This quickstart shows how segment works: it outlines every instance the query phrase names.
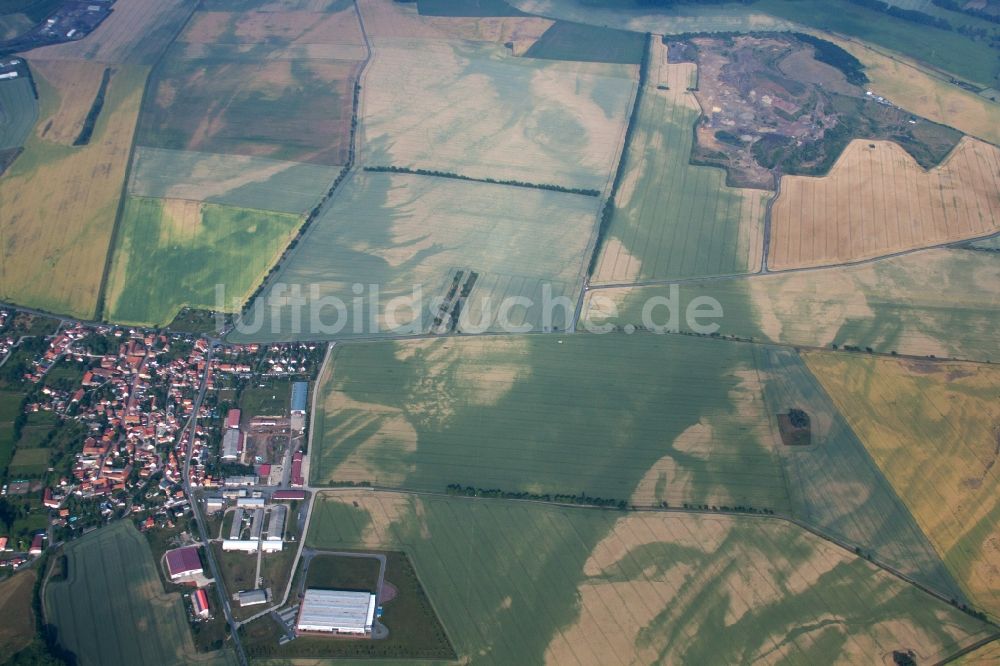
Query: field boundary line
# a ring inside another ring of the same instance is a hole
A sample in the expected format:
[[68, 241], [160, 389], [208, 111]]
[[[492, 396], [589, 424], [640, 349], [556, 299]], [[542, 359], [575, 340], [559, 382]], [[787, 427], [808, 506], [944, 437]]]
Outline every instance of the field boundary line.
[[201, 4], [200, 0], [191, 6], [191, 11], [172, 37], [162, 50], [150, 68], [146, 76], [136, 118], [120, 196], [110, 236], [93, 316], [95, 321], [100, 322], [105, 321], [107, 286], [118, 244], [129, 186], [134, 164], [137, 145], [139, 138], [139, 124], [150, 93], [151, 83], [162, 64], [168, 52], [188, 26]]
[[854, 550], [855, 546], [791, 515], [779, 512], [759, 513], [676, 507], [647, 507], [631, 506], [625, 509], [530, 499], [485, 497], [449, 494], [444, 492], [418, 490], [369, 485], [322, 488], [315, 488], [314, 499], [323, 494], [335, 495], [339, 493], [365, 491], [373, 493], [389, 493], [445, 499], [488, 502], [493, 501], [519, 502], [561, 508], [613, 512], [625, 515], [629, 513], [667, 513], [741, 517], [784, 522], [799, 528], [842, 549], [855, 558], [864, 559], [879, 569], [958, 610], [998, 630], [989, 641], [1000, 639], [1000, 625], [988, 616], [978, 617], [970, 607], [962, 607], [952, 603], [951, 598], [911, 578], [897, 569], [873, 556], [863, 556]]

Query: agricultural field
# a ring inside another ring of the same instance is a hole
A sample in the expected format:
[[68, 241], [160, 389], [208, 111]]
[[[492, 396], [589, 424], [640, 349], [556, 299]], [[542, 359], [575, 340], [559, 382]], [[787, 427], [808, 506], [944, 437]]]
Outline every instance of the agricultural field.
[[[994, 253], [944, 249], [928, 251], [850, 267], [711, 281], [685, 283], [677, 288], [682, 308], [698, 295], [716, 298], [724, 310], [718, 334], [785, 344], [815, 347], [850, 346], [882, 352], [991, 361], [1000, 360], [1000, 345], [995, 334], [1000, 320], [1000, 263]], [[593, 289], [587, 294], [582, 317], [587, 325], [642, 325], [644, 305], [653, 297], [670, 298], [670, 286], [654, 286], [638, 288]], [[653, 315], [654, 323], [662, 324], [667, 318], [664, 312]]]
[[970, 242], [966, 247], [976, 250], [991, 251], [1000, 251], [1000, 236], [993, 236], [993, 237]]
[[8, 474], [11, 478], [34, 477], [39, 477], [44, 475], [49, 466], [50, 451], [45, 448], [24, 447], [19, 444], [8, 468]]
[[[0, 206], [5, 214], [0, 220], [0, 295], [2, 299], [83, 318], [94, 317], [104, 266], [121, 194], [147, 69], [126, 64], [117, 67], [108, 87], [105, 102], [88, 145], [66, 146], [65, 139], [74, 135], [63, 122], [84, 118], [94, 98], [78, 96], [75, 86], [61, 87], [62, 77], [47, 78], [56, 67], [38, 67], [35, 62], [34, 72], [40, 98], [38, 130], [29, 136], [22, 154], [0, 180]], [[104, 66], [95, 63], [86, 68], [98, 80], [103, 73]]]
[[515, 9], [505, 0], [417, 0], [417, 7], [420, 15], [456, 17], [471, 16], [497, 17], [512, 16], [524, 16], [523, 12]]
[[0, 614], [5, 620], [0, 627], [0, 654], [12, 655], [28, 646], [35, 637], [36, 630], [32, 602], [32, 597], [37, 576], [35, 569], [28, 569], [0, 580]]
[[[480, 42], [396, 39], [379, 44], [365, 74], [360, 115], [360, 163], [366, 166], [390, 166], [446, 172], [479, 179], [511, 180], [580, 189], [603, 190], [610, 180], [624, 134], [636, 73], [636, 66], [598, 63], [579, 63], [512, 57], [503, 46]], [[413, 58], [414, 49], [420, 51], [421, 58]]]
[[224, 285], [225, 306], [238, 299], [240, 303], [255, 289], [297, 231], [302, 221], [301, 216], [178, 199], [160, 199], [129, 197], [125, 203], [118, 246], [115, 250], [106, 295], [109, 317], [116, 321], [150, 325], [163, 325], [171, 321], [182, 307], [216, 309], [216, 285]]
[[755, 359], [763, 388], [763, 396], [770, 414], [786, 413], [793, 408], [803, 410], [809, 419], [810, 443], [804, 446], [778, 446], [792, 505], [791, 514], [811, 526], [882, 562], [950, 598], [967, 602], [961, 588], [900, 498], [872, 460], [864, 445], [798, 354], [786, 348], [756, 346]]
[[777, 270], [853, 262], [913, 249], [985, 235], [1000, 231], [1000, 202], [995, 193], [1000, 190], [1000, 149], [974, 139], [964, 139], [940, 166], [926, 172], [896, 144], [884, 141], [855, 140], [849, 145], [826, 177], [785, 176], [772, 210], [772, 230], [768, 266]]
[[320, 201], [340, 172], [340, 167], [280, 161], [241, 155], [227, 155], [144, 147], [138, 147], [135, 152], [128, 191], [133, 197], [179, 199], [261, 210], [298, 214], [306, 214]]
[[38, 105], [33, 93], [30, 81], [26, 78], [21, 77], [11, 81], [0, 82], [0, 151], [21, 147], [30, 133], [38, 115]]
[[956, 666], [981, 666], [994, 665], [1000, 662], [1000, 642], [994, 641], [976, 650], [961, 657], [953, 662]]
[[115, 5], [113, 11], [93, 32], [82, 39], [34, 49], [23, 54], [32, 62], [38, 59], [65, 61], [85, 60], [97, 63], [127, 63], [131, 65], [150, 65], [154, 64], [168, 44], [173, 40], [193, 11], [194, 5], [183, 0], [124, 0]]
[[996, 618], [1000, 613], [1000, 545], [996, 537], [1000, 518], [1000, 475], [994, 467], [1000, 447], [1000, 368], [985, 365], [882, 359], [843, 355], [809, 354], [805, 360], [907, 506], [973, 602]]
[[12, 458], [14, 453], [15, 441], [14, 422], [18, 415], [24, 396], [22, 392], [6, 391], [0, 391], [0, 474], [4, 471]]
[[880, 663], [882, 654], [909, 649], [931, 662], [943, 659], [989, 635], [992, 629], [825, 541], [772, 518], [655, 513], [634, 514], [499, 501], [485, 502], [451, 498], [422, 498], [385, 492], [345, 491], [321, 496], [309, 534], [310, 545], [323, 548], [390, 548], [404, 545], [458, 653], [468, 663], [653, 663], [727, 663], [786, 660], [793, 663], [819, 663], [835, 654], [852, 663]]
[[138, 128], [137, 143], [142, 146], [178, 150], [245, 155], [286, 161], [338, 165], [346, 164], [349, 143], [353, 88], [359, 65], [353, 62], [306, 60], [249, 61], [226, 59], [189, 59], [174, 57], [167, 59], [154, 76]]
[[322, 439], [314, 445], [310, 466], [313, 484], [367, 481], [382, 486], [442, 492], [448, 484], [540, 494], [582, 494], [646, 506], [706, 504], [787, 509], [787, 496], [750, 346], [672, 336], [637, 336], [624, 342], [616, 336], [572, 335], [562, 338], [555, 336], [487, 337], [338, 346], [318, 389], [320, 396], [315, 432]]
[[[445, 297], [447, 288], [457, 280], [468, 284], [470, 271], [478, 274], [466, 308], [470, 315], [458, 318], [459, 331], [486, 329], [499, 320], [501, 298], [520, 296], [533, 298], [537, 307], [511, 309], [510, 322], [540, 330], [543, 326], [541, 289], [551, 283], [553, 297], [569, 296], [570, 309], [556, 308], [553, 326], [564, 328], [580, 289], [585, 249], [601, 202], [597, 198], [535, 189], [464, 181], [448, 178], [360, 171], [352, 173], [320, 216], [313, 222], [276, 277], [232, 336], [232, 340], [322, 339], [421, 332], [431, 329], [434, 298]], [[296, 288], [306, 301], [301, 308], [294, 300]], [[341, 312], [336, 308], [334, 298], [345, 306]], [[483, 323], [482, 311], [494, 315]], [[414, 311], [414, 289], [420, 298]]]
[[[48, 582], [45, 594], [46, 620], [55, 626], [61, 645], [75, 654], [80, 665], [100, 664], [104, 666], [128, 665], [137, 663], [184, 664], [216, 659], [223, 661], [222, 653], [199, 655], [195, 652], [183, 602], [179, 594], [164, 593], [149, 546], [145, 538], [127, 520], [114, 523], [65, 546], [68, 569], [67, 580]], [[101, 595], [107, 602], [99, 604], [92, 603], [96, 595]]]
[[227, 11], [197, 11], [179, 38], [187, 57], [224, 55], [250, 61], [268, 59], [363, 60], [367, 53], [355, 10], [350, 2], [337, 1], [336, 5], [318, 10], [303, 8], [254, 11], [226, 7]]
[[643, 93], [626, 160], [622, 182], [615, 198], [615, 206], [591, 280], [593, 284], [626, 283], [647, 280], [748, 273], [759, 270], [763, 248], [763, 223], [769, 191], [728, 188], [723, 169], [690, 165], [694, 126], [701, 112], [695, 97], [688, 91], [697, 76], [694, 65], [687, 63], [673, 65], [665, 63], [666, 51], [661, 41], [653, 38], [649, 81]]
[[524, 53], [524, 57], [562, 60], [632, 64], [638, 65], [642, 60], [646, 45], [646, 37], [643, 33], [602, 28], [580, 23], [557, 21]]

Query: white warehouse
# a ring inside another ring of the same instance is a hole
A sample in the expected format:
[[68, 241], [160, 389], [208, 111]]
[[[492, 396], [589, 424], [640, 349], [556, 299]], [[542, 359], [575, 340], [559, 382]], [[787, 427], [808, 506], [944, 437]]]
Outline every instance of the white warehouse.
[[307, 589], [301, 604], [296, 627], [297, 631], [333, 634], [364, 635], [371, 635], [376, 606], [376, 598], [374, 594], [362, 592], [313, 589]]

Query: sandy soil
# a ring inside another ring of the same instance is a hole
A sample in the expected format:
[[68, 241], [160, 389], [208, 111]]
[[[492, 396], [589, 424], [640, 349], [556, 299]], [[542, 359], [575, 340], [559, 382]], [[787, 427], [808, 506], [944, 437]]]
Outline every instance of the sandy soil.
[[784, 176], [781, 191], [773, 207], [769, 267], [779, 270], [856, 261], [916, 248], [985, 235], [1000, 229], [1000, 148], [965, 137], [940, 166], [925, 172], [899, 145], [886, 141], [854, 140], [825, 177]]

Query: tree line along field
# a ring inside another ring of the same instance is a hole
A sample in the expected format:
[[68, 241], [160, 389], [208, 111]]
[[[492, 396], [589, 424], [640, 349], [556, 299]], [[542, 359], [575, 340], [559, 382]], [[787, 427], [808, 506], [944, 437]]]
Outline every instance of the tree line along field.
[[780, 193], [773, 206], [769, 267], [778, 270], [850, 262], [993, 233], [1000, 229], [1000, 202], [995, 193], [1000, 190], [1000, 150], [991, 145], [966, 137], [940, 166], [925, 172], [907, 153], [892, 142], [853, 140], [826, 177], [784, 176]]
[[648, 82], [642, 93], [636, 124], [626, 154], [622, 180], [592, 278], [592, 284], [627, 283], [635, 281], [747, 273], [759, 270], [763, 248], [763, 226], [768, 191], [730, 188], [725, 185], [725, 174], [721, 169], [690, 165], [694, 125], [701, 114], [700, 107], [688, 88], [694, 85], [696, 70], [692, 64], [666, 64], [666, 47], [655, 37], [651, 39]]
[[240, 155], [230, 155], [138, 147], [133, 160], [128, 193], [137, 197], [179, 199], [269, 211], [305, 215], [319, 202], [341, 171], [341, 167], [283, 161]]
[[850, 553], [773, 518], [605, 511], [500, 501], [416, 497], [398, 493], [351, 490], [318, 497], [308, 542], [318, 548], [405, 548], [459, 655], [467, 663], [611, 663], [816, 663], [836, 655], [851, 663], [876, 663], [892, 650], [910, 649], [931, 662], [945, 658], [991, 633], [988, 626], [896, 579]]
[[[497, 316], [498, 297], [518, 295], [536, 296], [535, 291], [543, 281], [564, 285], [574, 304], [580, 289], [586, 246], [600, 203], [598, 198], [544, 190], [409, 174], [355, 171], [340, 185], [333, 200], [316, 219], [263, 294], [244, 318], [247, 328], [233, 332], [231, 340], [289, 340], [297, 337], [340, 338], [389, 334], [393, 315], [397, 324], [413, 332], [428, 332], [433, 321], [429, 303], [436, 297], [444, 297], [457, 272], [479, 274], [466, 309], [479, 312], [487, 295], [494, 299], [487, 310]], [[294, 285], [308, 301], [301, 309], [300, 330], [295, 330], [296, 310], [289, 301], [273, 306], [273, 299], [293, 295], [273, 291], [287, 286]], [[392, 298], [410, 299], [416, 286], [422, 291], [423, 307], [419, 313], [405, 303], [398, 309], [388, 307]], [[541, 330], [539, 307], [528, 313], [513, 313], [511, 317], [526, 316], [534, 330]], [[361, 318], [355, 312], [356, 284], [363, 287]], [[342, 314], [323, 300], [334, 296], [347, 306]], [[378, 284], [378, 303], [368, 288]], [[478, 316], [470, 321], [478, 326]]]
[[164, 593], [148, 542], [126, 519], [112, 524], [64, 546], [68, 569], [66, 580], [49, 581], [45, 589], [46, 622], [54, 625], [60, 644], [75, 655], [79, 664], [128, 665], [139, 663], [171, 664], [208, 663], [229, 663], [232, 657], [226, 651], [199, 655], [195, 650], [188, 625], [184, 603], [179, 595]]
[[227, 307], [235, 300], [242, 302], [255, 289], [297, 231], [302, 221], [301, 215], [249, 209], [180, 199], [133, 198], [126, 200], [106, 293], [107, 315], [115, 321], [156, 326], [168, 324], [183, 307], [216, 310], [216, 285], [224, 285]]
[[[693, 281], [678, 286], [682, 308], [697, 295], [716, 297], [723, 309], [719, 333], [775, 343], [814, 347], [849, 346], [883, 352], [987, 361], [1000, 359], [1000, 347], [995, 332], [1000, 320], [1000, 267], [992, 253], [942, 248], [855, 266], [709, 281]], [[586, 295], [582, 316], [589, 324], [642, 325], [642, 308], [650, 297], [669, 297], [669, 286], [650, 286], [591, 290]], [[662, 313], [655, 317], [659, 323], [666, 319]]]
[[[366, 166], [391, 166], [425, 169], [484, 179], [511, 180], [601, 191], [609, 181], [623, 137], [637, 69], [631, 65], [571, 62], [511, 57], [502, 46], [479, 42], [392, 39], [377, 41], [373, 58], [366, 72], [361, 104], [360, 163]], [[416, 50], [422, 54], [418, 60], [411, 56]]]
[[[32, 65], [39, 94], [39, 120], [25, 144], [24, 151], [0, 181], [0, 261], [0, 298], [87, 319], [94, 315], [106, 257], [121, 193], [143, 86], [147, 72], [143, 66], [118, 65], [106, 92], [105, 102], [88, 145], [72, 146], [65, 123], [82, 122], [94, 98], [72, 95], [73, 87], [63, 88], [64, 77], [53, 75], [63, 64]], [[87, 71], [99, 78], [104, 70], [103, 64], [79, 64], [74, 71]]]
[[807, 354], [807, 362], [907, 506], [973, 602], [994, 616], [1000, 615], [1000, 597], [996, 591], [1000, 577], [1000, 547], [996, 535], [1000, 512], [996, 496], [1000, 479], [994, 466], [1000, 447], [1000, 369], [984, 365]]
[[310, 466], [313, 484], [359, 483], [442, 492], [449, 484], [541, 494], [585, 495], [646, 505], [698, 503], [787, 510], [787, 495], [749, 346], [669, 336], [639, 336], [623, 341], [620, 336], [574, 335], [563, 337], [539, 336], [467, 338], [338, 346], [320, 386], [315, 446]]

